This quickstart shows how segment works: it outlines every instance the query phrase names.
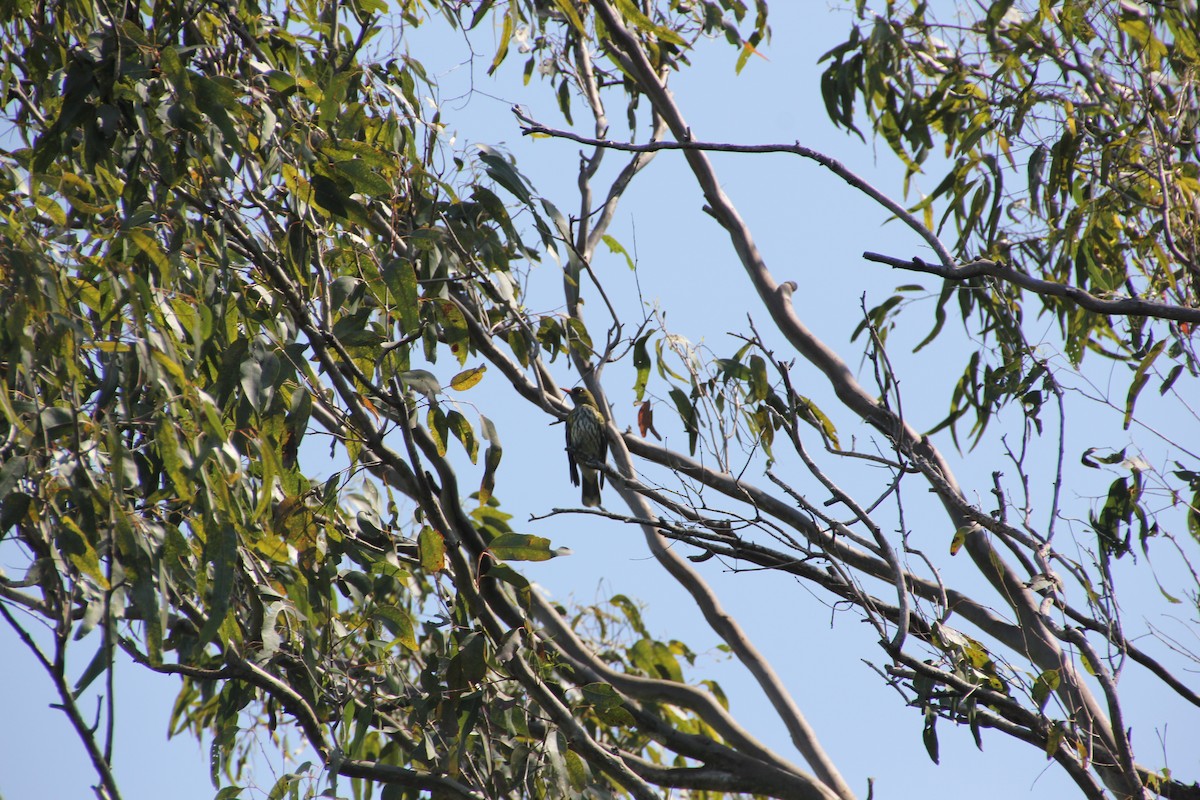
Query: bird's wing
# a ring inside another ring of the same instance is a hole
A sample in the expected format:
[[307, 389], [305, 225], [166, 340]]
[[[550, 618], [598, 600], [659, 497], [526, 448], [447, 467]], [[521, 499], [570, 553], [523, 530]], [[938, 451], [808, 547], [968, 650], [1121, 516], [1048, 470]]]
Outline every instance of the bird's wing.
[[572, 421], [569, 416], [564, 427], [565, 429], [566, 449], [569, 466], [569, 474], [571, 482], [573, 486], [578, 486], [580, 482], [576, 461], [573, 453], [573, 449], [571, 441], [571, 431]]
[[[595, 416], [598, 427], [599, 442], [598, 455], [598, 461], [602, 464], [606, 463], [609, 446], [609, 441], [607, 435], [607, 428], [604, 416], [599, 410], [595, 410]], [[599, 484], [602, 488], [604, 485], [604, 472], [598, 469]]]

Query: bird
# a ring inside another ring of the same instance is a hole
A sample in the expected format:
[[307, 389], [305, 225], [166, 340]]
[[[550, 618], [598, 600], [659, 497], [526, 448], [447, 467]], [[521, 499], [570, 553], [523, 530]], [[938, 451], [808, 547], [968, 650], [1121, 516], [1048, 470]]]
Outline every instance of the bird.
[[586, 507], [599, 507], [601, 503], [601, 489], [604, 479], [603, 475], [597, 468], [586, 465], [584, 461], [600, 464], [605, 462], [608, 446], [605, 420], [592, 393], [586, 387], [575, 387], [567, 391], [575, 406], [566, 419], [566, 447], [572, 485], [579, 486], [582, 472], [582, 504]]

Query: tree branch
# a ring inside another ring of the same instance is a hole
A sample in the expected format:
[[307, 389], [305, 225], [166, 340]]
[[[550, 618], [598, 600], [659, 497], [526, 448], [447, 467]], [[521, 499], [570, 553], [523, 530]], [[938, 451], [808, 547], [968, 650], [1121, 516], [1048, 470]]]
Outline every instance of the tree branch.
[[[82, 717], [77, 706], [74, 693], [67, 683], [66, 676], [59, 663], [52, 663], [43, 653], [26, 630], [17, 622], [4, 604], [0, 602], [0, 613], [50, 677], [61, 700], [60, 709], [64, 712], [82, 743], [103, 787], [107, 800], [120, 800], [121, 795], [112, 772], [111, 767], [98, 746], [92, 731]], [[61, 662], [61, 658], [55, 662]]]
[[[684, 155], [715, 219], [725, 228], [745, 271], [780, 332], [801, 355], [823, 372], [839, 400], [851, 411], [889, 438], [927, 474], [936, 471], [959, 501], [963, 495], [947, 463], [934, 446], [865, 390], [841, 357], [817, 337], [798, 319], [790, 300], [796, 284], [779, 284], [769, 271], [749, 229], [724, 191], [707, 155], [696, 148], [683, 148]], [[1023, 633], [1020, 650], [1042, 669], [1059, 669], [1061, 680], [1058, 693], [1090, 742], [1112, 753], [1116, 748], [1113, 731], [1103, 709], [1041, 617], [1037, 598], [990, 544], [979, 525], [968, 523], [943, 491], [938, 493], [955, 528], [969, 526], [965, 546], [978, 570], [1015, 613]], [[612, 47], [627, 57], [629, 71], [678, 140], [690, 140], [690, 128], [636, 38], [626, 28], [608, 0], [591, 0], [591, 4], [611, 35]], [[1104, 774], [1105, 779], [1117, 777], [1112, 789], [1131, 794], [1141, 790], [1120, 777]], [[922, 225], [909, 223], [932, 247], [937, 238]], [[934, 248], [946, 267], [953, 263], [943, 245]], [[885, 208], [894, 209], [896, 204], [883, 197]]]
[[[679, 141], [651, 141], [643, 145], [616, 140], [584, 136], [570, 131], [547, 127], [528, 116], [519, 108], [514, 108], [524, 135], [544, 135], [556, 138], [561, 138], [596, 147], [636, 153], [653, 153], [664, 150], [721, 152], [751, 154], [784, 153], [796, 155], [814, 161], [832, 172], [850, 186], [860, 191], [887, 209], [922, 237], [947, 266], [954, 264], [953, 257], [940, 241], [916, 216], [834, 158], [798, 143], [745, 145], [687, 140], [671, 127]], [[666, 115], [661, 118], [666, 122]]]
[[928, 263], [919, 258], [902, 259], [868, 251], [863, 253], [864, 259], [900, 269], [931, 274], [953, 281], [962, 281], [981, 276], [991, 277], [1029, 290], [1043, 296], [1064, 298], [1087, 310], [1106, 315], [1151, 317], [1200, 324], [1200, 309], [1127, 297], [1110, 300], [1097, 297], [1077, 287], [1036, 278], [1005, 264], [985, 259], [978, 259], [962, 265], [940, 265]]

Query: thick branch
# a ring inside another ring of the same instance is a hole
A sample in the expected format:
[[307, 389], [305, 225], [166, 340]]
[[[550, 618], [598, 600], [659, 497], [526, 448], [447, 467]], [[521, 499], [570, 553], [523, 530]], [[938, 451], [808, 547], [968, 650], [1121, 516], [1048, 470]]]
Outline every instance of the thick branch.
[[[550, 643], [582, 674], [591, 680], [606, 682], [629, 697], [654, 703], [668, 703], [692, 710], [729, 745], [724, 745], [707, 737], [681, 733], [676, 730], [650, 730], [651, 735], [665, 737], [666, 743], [680, 753], [712, 765], [730, 769], [752, 763], [749, 768], [757, 770], [766, 766], [789, 778], [809, 797], [830, 797], [829, 790], [757, 741], [708, 693], [684, 684], [631, 675], [611, 669], [593, 654], [564, 621], [556, 609], [539, 596], [534, 594], [535, 612], [547, 631]], [[654, 726], [653, 718], [643, 718], [638, 721], [641, 726]]]
[[464, 800], [485, 800], [485, 796], [454, 780], [428, 773], [380, 763], [355, 760], [343, 760], [337, 764], [337, 774], [348, 777], [365, 779], [393, 785], [428, 791], [435, 797], [452, 797]]
[[639, 775], [657, 785], [680, 789], [728, 794], [749, 794], [772, 797], [781, 800], [810, 800], [814, 794], [790, 787], [784, 775], [779, 775], [778, 771], [764, 765], [754, 773], [734, 772], [709, 766], [699, 767], [663, 767], [629, 753], [622, 753], [622, 758]]
[[932, 274], [949, 280], [960, 281], [982, 276], [995, 278], [1045, 296], [1064, 298], [1087, 310], [1106, 315], [1119, 316], [1149, 317], [1195, 323], [1200, 323], [1200, 309], [1134, 298], [1103, 299], [1075, 286], [1040, 279], [1019, 271], [1009, 265], [985, 259], [980, 259], [961, 265], [941, 265], [928, 263], [919, 258], [902, 259], [867, 251], [862, 254], [864, 259], [901, 269]]
[[933, 264], [918, 258], [902, 259], [871, 252], [863, 253], [865, 259], [897, 268], [931, 274], [950, 280], [961, 281], [980, 276], [993, 277], [1043, 295], [1064, 298], [1089, 311], [1114, 316], [1137, 316], [1200, 323], [1200, 309], [1134, 298], [1102, 299], [1078, 287], [1037, 278], [995, 261], [981, 259], [959, 265], [940, 242], [914, 215], [835, 159], [798, 143], [788, 144], [777, 143], [749, 145], [696, 141], [653, 141], [643, 144], [585, 136], [569, 131], [547, 127], [519, 114], [523, 133], [545, 135], [614, 150], [638, 153], [652, 153], [663, 150], [683, 150], [755, 154], [782, 153], [797, 155], [817, 162], [888, 210], [921, 236], [937, 253], [943, 263]]
[[[953, 493], [962, 496], [950, 467], [935, 447], [866, 391], [840, 356], [817, 337], [798, 319], [790, 301], [794, 285], [780, 285], [770, 272], [750, 232], [723, 188], [705, 152], [684, 148], [684, 155], [715, 219], [725, 228], [745, 271], [780, 332], [797, 351], [825, 375], [839, 400], [851, 411], [894, 441], [926, 473], [938, 472]], [[973, 562], [1017, 616], [1024, 634], [1022, 651], [1042, 669], [1058, 669], [1061, 679], [1059, 694], [1090, 742], [1112, 754], [1117, 748], [1115, 737], [1125, 733], [1113, 731], [1100, 703], [1080, 677], [1071, 659], [1060, 647], [1040, 616], [1038, 599], [989, 543], [981, 527], [969, 523], [942, 492], [938, 492], [955, 527], [967, 526], [966, 548]], [[592, 5], [610, 33], [612, 46], [625, 56], [630, 73], [679, 141], [691, 139], [690, 127], [656, 74], [638, 40], [630, 33], [607, 0], [592, 0]], [[1130, 786], [1123, 775], [1106, 772], [1103, 777], [1118, 791], [1131, 794], [1141, 791], [1140, 785]], [[951, 263], [940, 246], [935, 249], [947, 266]], [[916, 228], [927, 241], [933, 235], [922, 226]]]
[[[681, 555], [669, 546], [653, 525], [643, 525], [645, 538], [655, 558], [691, 596], [709, 625], [733, 651], [736, 656], [754, 677], [788, 730], [794, 744], [828, 790], [844, 800], [853, 800], [854, 794], [822, 747], [816, 735], [769, 662], [758, 650], [737, 621], [725, 611], [716, 595], [704, 580]], [[636, 470], [629, 450], [610, 420], [609, 433], [613, 459], [623, 475], [636, 476]], [[618, 487], [624, 500], [636, 516], [653, 520], [656, 516], [645, 497], [623, 485]], [[593, 393], [603, 399], [599, 385], [592, 385]], [[601, 407], [607, 409], [607, 404], [602, 402]]]

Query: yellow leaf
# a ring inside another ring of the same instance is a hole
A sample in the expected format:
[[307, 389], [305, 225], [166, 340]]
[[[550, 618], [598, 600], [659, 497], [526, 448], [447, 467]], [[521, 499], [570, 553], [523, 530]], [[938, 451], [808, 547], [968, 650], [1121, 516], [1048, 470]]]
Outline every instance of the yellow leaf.
[[970, 530], [970, 526], [965, 526], [957, 529], [952, 540], [950, 548], [950, 555], [953, 556], [959, 551], [965, 542], [967, 534]]
[[480, 366], [460, 372], [451, 379], [450, 386], [453, 390], [464, 391], [470, 389], [479, 383], [487, 369], [486, 365], [480, 365]]
[[168, 258], [155, 238], [140, 229], [132, 229], [127, 232], [128, 239], [142, 252], [148, 257], [164, 276], [170, 273], [170, 266]]
[[744, 52], [755, 55], [766, 61], [770, 61], [770, 59], [758, 50], [748, 41], [743, 41], [742, 45]]
[[445, 544], [442, 536], [438, 531], [428, 526], [424, 526], [418, 536], [418, 551], [422, 568], [428, 572], [437, 572], [445, 568]]
[[555, 0], [555, 3], [558, 7], [571, 23], [578, 33], [586, 36], [587, 32], [582, 20], [572, 1], [570, 0]]

